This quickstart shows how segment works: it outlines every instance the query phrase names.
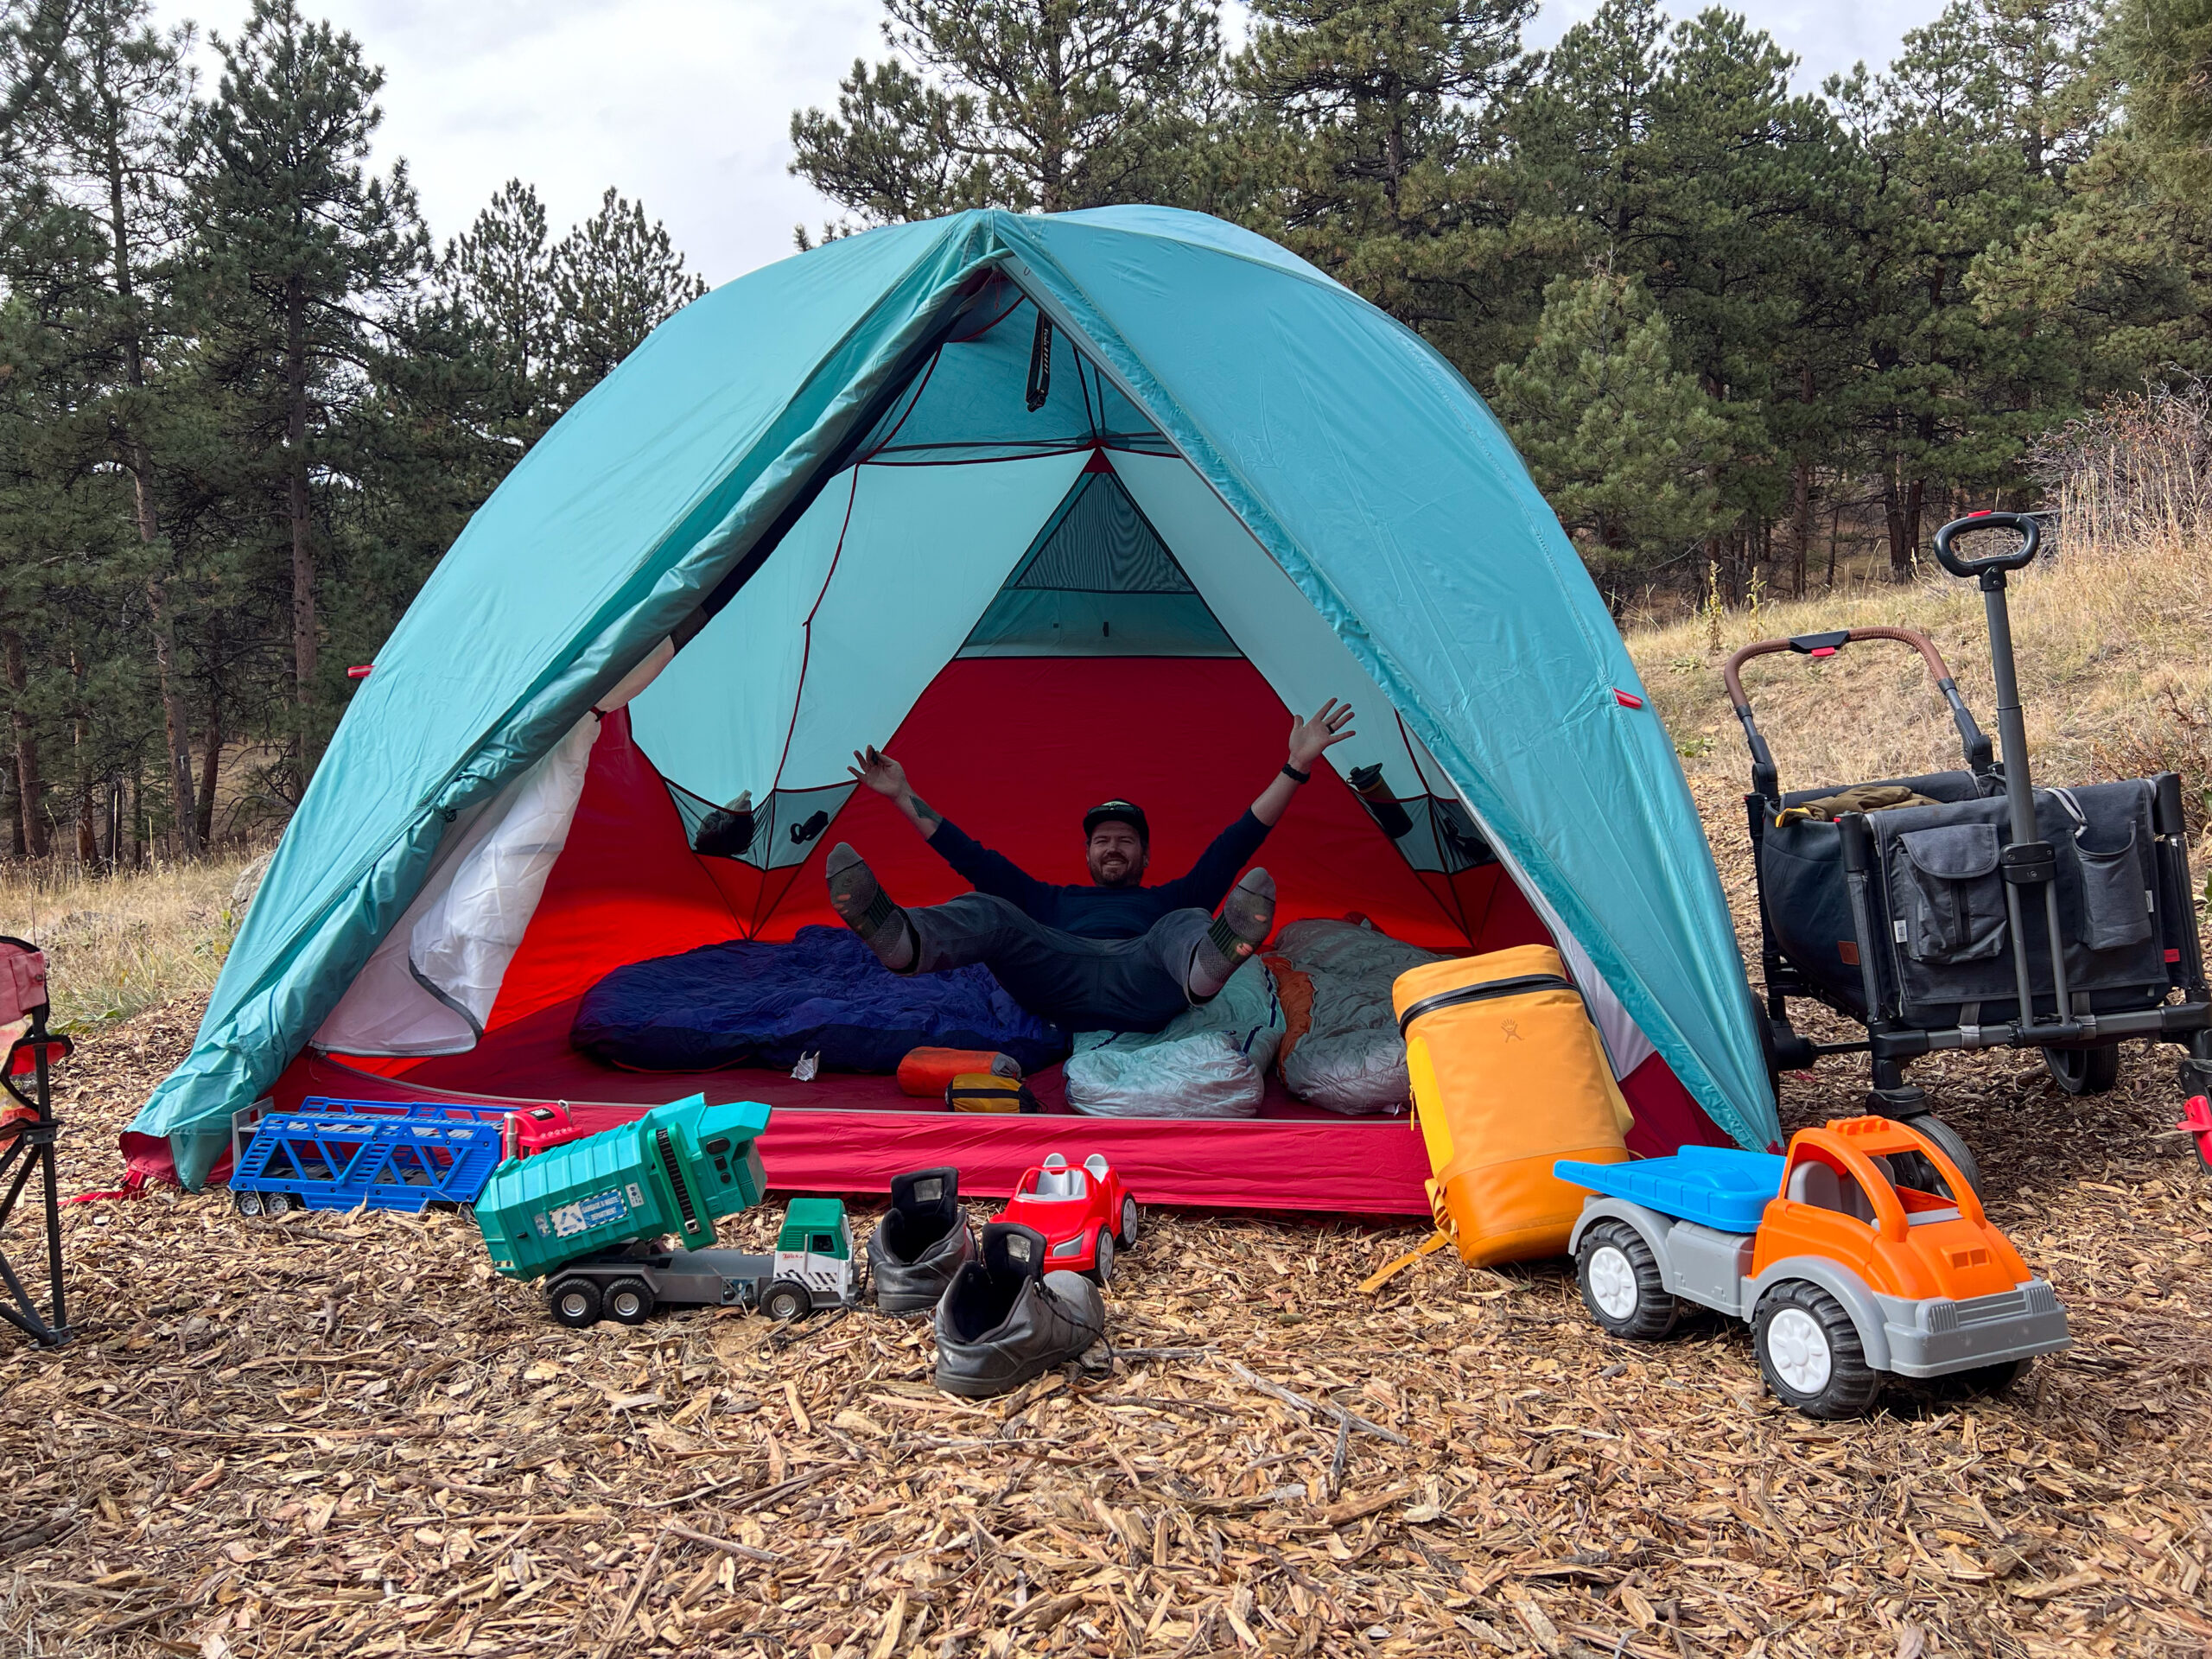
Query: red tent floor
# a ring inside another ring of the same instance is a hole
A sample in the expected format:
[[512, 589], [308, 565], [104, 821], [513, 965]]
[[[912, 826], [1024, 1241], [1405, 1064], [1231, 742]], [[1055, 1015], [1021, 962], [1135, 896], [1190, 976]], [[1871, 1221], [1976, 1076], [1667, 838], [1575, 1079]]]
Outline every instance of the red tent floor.
[[[945, 1165], [960, 1169], [963, 1192], [985, 1198], [1009, 1195], [1023, 1173], [1056, 1149], [1075, 1160], [1103, 1152], [1144, 1204], [1384, 1216], [1427, 1216], [1427, 1161], [1421, 1137], [1408, 1117], [1349, 1118], [1291, 1100], [1273, 1076], [1259, 1116], [1230, 1120], [1089, 1118], [1068, 1108], [1058, 1066], [1030, 1079], [1044, 1113], [1003, 1116], [953, 1114], [903, 1095], [892, 1077], [827, 1072], [804, 1084], [776, 1071], [748, 1070], [652, 1074], [614, 1071], [568, 1049], [563, 1040], [534, 1044], [512, 1027], [500, 1050], [425, 1060], [362, 1060], [309, 1052], [293, 1064], [271, 1092], [278, 1109], [294, 1109], [307, 1096], [568, 1104], [577, 1119], [611, 1128], [650, 1106], [703, 1091], [711, 1101], [760, 1100], [775, 1109], [760, 1147], [770, 1186], [782, 1192], [884, 1192], [894, 1173]], [[1625, 1080], [1624, 1091], [1639, 1120], [1629, 1144], [1647, 1155], [1672, 1151], [1685, 1141], [1721, 1143], [1706, 1119], [1656, 1057]], [[574, 1005], [561, 1003], [527, 1020], [564, 1039]]]

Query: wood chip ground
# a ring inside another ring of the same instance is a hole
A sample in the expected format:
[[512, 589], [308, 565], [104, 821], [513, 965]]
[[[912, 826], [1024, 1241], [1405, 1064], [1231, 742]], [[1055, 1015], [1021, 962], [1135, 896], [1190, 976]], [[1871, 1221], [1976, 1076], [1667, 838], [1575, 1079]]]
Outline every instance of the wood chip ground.
[[[549, 1323], [536, 1289], [497, 1279], [465, 1219], [318, 1215], [247, 1224], [219, 1193], [72, 1205], [66, 1224], [76, 1343], [55, 1354], [0, 1338], [0, 1655], [750, 1655], [877, 1659], [904, 1656], [1511, 1653], [1704, 1659], [1706, 1656], [2202, 1654], [2212, 1646], [2212, 1183], [2179, 1135], [2171, 1063], [2138, 1046], [2112, 1096], [2070, 1100], [2018, 1054], [1927, 1065], [1927, 1086], [1981, 1156], [2001, 1221], [2066, 1299], [2077, 1344], [2002, 1400], [1900, 1396], [1866, 1422], [1814, 1424], [1766, 1396], [1741, 1327], [1696, 1319], [1661, 1345], [1613, 1343], [1590, 1324], [1563, 1263], [1472, 1272], [1437, 1254], [1366, 1297], [1357, 1282], [1426, 1230], [1233, 1217], [1153, 1214], [1109, 1295], [1116, 1362], [978, 1406], [934, 1391], [927, 1325], [859, 1312], [784, 1326], [705, 1311], [572, 1333]], [[114, 1136], [188, 1043], [198, 1009], [178, 1004], [87, 1039], [61, 1090], [70, 1192], [114, 1184]], [[1838, 1059], [1787, 1085], [1787, 1122], [1856, 1110], [1860, 1076]], [[1705, 802], [1739, 914], [1748, 893], [1726, 799]], [[768, 1215], [724, 1230], [758, 1245]]]

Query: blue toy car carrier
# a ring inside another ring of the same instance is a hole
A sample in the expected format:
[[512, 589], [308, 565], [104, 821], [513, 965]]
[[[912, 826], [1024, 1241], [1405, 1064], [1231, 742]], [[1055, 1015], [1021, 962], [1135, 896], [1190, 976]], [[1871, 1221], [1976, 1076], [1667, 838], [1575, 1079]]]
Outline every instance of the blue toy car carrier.
[[260, 1121], [230, 1180], [236, 1208], [244, 1217], [281, 1216], [293, 1208], [342, 1211], [362, 1207], [418, 1214], [430, 1205], [473, 1205], [501, 1159], [505, 1112], [479, 1116], [458, 1113], [444, 1103], [410, 1104], [395, 1111], [390, 1103], [377, 1103], [374, 1113], [350, 1111], [351, 1103], [308, 1101], [302, 1112], [270, 1115]]

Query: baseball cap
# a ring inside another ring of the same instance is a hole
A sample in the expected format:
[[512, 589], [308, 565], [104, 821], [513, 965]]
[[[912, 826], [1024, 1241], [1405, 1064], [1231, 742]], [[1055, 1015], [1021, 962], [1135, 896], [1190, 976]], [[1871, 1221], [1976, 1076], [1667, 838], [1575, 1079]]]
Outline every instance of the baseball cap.
[[1084, 830], [1086, 839], [1094, 833], [1099, 823], [1113, 821], [1124, 823], [1135, 830], [1142, 843], [1148, 847], [1149, 840], [1148, 824], [1142, 810], [1128, 801], [1116, 798], [1104, 802], [1087, 811], [1084, 818]]

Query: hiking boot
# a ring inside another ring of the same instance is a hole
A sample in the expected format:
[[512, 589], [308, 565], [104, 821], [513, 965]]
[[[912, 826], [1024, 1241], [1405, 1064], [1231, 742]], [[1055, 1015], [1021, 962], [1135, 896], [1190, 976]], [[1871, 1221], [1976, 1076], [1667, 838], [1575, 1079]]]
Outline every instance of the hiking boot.
[[1041, 1273], [1048, 1244], [1041, 1234], [1019, 1224], [993, 1223], [983, 1229], [979, 1258], [963, 1266], [938, 1306], [936, 1386], [947, 1393], [971, 1398], [1004, 1393], [1058, 1365], [1073, 1361], [1104, 1336], [1105, 1312], [1098, 1288], [1089, 1280], [1071, 1272]]
[[925, 1312], [934, 1308], [961, 1268], [976, 1258], [976, 1244], [966, 1216], [957, 1203], [957, 1169], [941, 1168], [901, 1173], [890, 1181], [892, 1206], [868, 1238], [867, 1247], [870, 1281], [878, 1308], [891, 1314]]

